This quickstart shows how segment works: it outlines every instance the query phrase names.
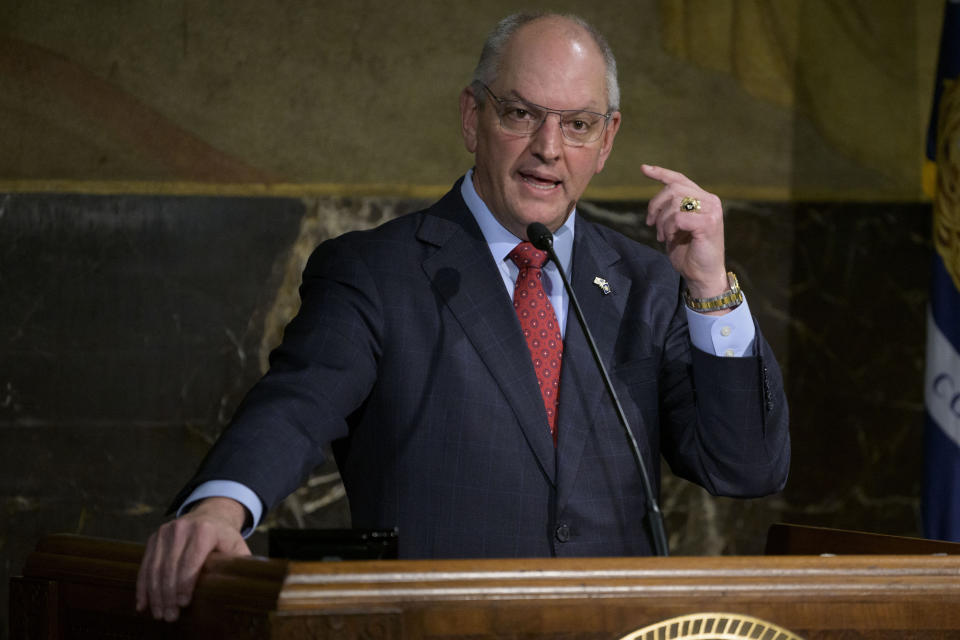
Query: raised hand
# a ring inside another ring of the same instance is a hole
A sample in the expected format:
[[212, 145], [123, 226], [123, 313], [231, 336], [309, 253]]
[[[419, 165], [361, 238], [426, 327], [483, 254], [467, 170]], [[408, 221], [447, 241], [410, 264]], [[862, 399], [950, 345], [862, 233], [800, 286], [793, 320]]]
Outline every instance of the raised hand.
[[[696, 298], [712, 297], [721, 294], [729, 288], [726, 273], [724, 250], [723, 210], [720, 199], [715, 195], [704, 190], [684, 175], [678, 172], [652, 165], [642, 165], [641, 169], [644, 175], [663, 184], [663, 189], [649, 202], [646, 223], [656, 227], [658, 240], [665, 243], [666, 252], [673, 266], [684, 278], [692, 296]], [[692, 200], [700, 207], [687, 211], [680, 205], [687, 198]]]

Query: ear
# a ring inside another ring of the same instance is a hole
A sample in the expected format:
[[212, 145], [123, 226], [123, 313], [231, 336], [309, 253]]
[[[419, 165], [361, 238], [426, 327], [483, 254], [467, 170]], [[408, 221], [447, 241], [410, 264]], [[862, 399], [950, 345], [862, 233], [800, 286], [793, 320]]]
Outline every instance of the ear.
[[460, 94], [460, 102], [461, 130], [465, 146], [468, 152], [475, 153], [477, 146], [477, 133], [479, 114], [479, 105], [471, 87], [467, 86]]
[[612, 113], [609, 121], [601, 139], [601, 145], [597, 163], [596, 173], [600, 173], [605, 165], [606, 160], [611, 153], [614, 139], [619, 129], [622, 119], [621, 112], [617, 111]]

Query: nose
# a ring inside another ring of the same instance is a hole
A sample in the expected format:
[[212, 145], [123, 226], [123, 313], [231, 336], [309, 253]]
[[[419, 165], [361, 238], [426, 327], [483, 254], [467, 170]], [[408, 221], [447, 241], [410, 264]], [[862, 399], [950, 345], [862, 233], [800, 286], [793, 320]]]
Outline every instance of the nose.
[[560, 114], [554, 113], [548, 113], [546, 117], [532, 137], [531, 144], [531, 152], [545, 163], [555, 162], [559, 158], [563, 144], [563, 134], [561, 128]]

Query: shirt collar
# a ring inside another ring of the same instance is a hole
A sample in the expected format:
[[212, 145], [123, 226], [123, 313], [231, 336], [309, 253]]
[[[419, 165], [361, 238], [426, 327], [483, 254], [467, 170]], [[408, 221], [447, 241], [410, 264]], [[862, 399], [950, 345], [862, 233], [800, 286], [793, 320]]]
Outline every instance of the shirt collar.
[[[477, 222], [494, 258], [498, 263], [506, 260], [508, 255], [522, 240], [506, 229], [494, 216], [474, 188], [472, 177], [474, 169], [469, 169], [461, 184], [461, 195]], [[569, 274], [572, 260], [576, 212], [575, 208], [565, 222], [554, 234], [554, 250], [565, 272]]]

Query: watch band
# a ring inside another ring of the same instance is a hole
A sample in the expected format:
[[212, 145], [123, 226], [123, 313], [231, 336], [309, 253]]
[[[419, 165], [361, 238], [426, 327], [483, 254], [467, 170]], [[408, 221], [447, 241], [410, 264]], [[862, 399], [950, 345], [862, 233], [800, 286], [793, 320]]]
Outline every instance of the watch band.
[[691, 297], [688, 289], [684, 289], [683, 296], [685, 304], [692, 310], [701, 313], [734, 308], [740, 305], [743, 301], [743, 294], [740, 288], [736, 275], [732, 272], [727, 272], [728, 283], [730, 288], [720, 295], [708, 298], [695, 298]]

